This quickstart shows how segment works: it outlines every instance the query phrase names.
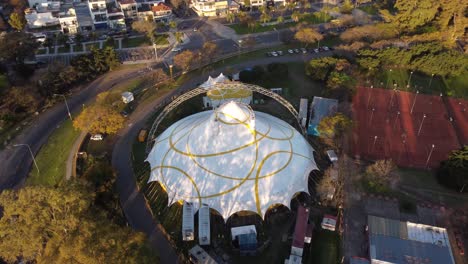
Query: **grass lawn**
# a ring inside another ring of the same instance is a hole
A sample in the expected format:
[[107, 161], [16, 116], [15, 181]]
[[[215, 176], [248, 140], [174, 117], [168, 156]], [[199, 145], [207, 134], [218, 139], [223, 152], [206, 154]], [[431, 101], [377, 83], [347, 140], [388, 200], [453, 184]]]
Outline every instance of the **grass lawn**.
[[446, 94], [449, 96], [464, 98], [468, 98], [468, 90], [466, 84], [467, 86], [468, 80], [468, 75], [460, 75], [460, 76], [448, 78], [443, 80], [446, 86]]
[[71, 121], [67, 119], [60, 127], [56, 129], [50, 137], [45, 145], [43, 145], [36, 157], [36, 161], [39, 167], [40, 173], [39, 175], [34, 167], [31, 168], [31, 172], [27, 180], [27, 183], [33, 185], [41, 185], [54, 186], [59, 184], [65, 175], [66, 163], [70, 150], [80, 133], [79, 131], [74, 129]]
[[122, 40], [122, 48], [129, 48], [143, 46], [147, 46], [151, 44], [149, 40], [146, 36], [140, 36], [142, 37], [131, 38], [127, 38]]
[[66, 53], [70, 52], [70, 49], [69, 45], [68, 47], [66, 46], [62, 46], [57, 49], [58, 51], [58, 53]]
[[340, 240], [339, 236], [336, 232], [332, 232], [327, 230], [318, 230], [314, 232], [312, 242], [310, 246], [310, 251], [306, 252], [307, 255], [305, 256], [308, 261], [303, 262], [305, 263], [324, 264], [336, 264], [340, 263], [341, 256], [340, 249]]
[[377, 15], [378, 13], [378, 9], [373, 5], [364, 5], [357, 8], [369, 14], [370, 15]]
[[[291, 27], [296, 25], [298, 22], [290, 22], [279, 24], [272, 25], [262, 26], [260, 22], [256, 22], [255, 28], [250, 28], [246, 25], [238, 24], [231, 24], [226, 26], [233, 28], [237, 34], [245, 34], [258, 33], [272, 31], [276, 28], [277, 29], [282, 29]], [[304, 22], [310, 24], [315, 24], [324, 23], [329, 21], [333, 18], [329, 15], [324, 13], [309, 14], [305, 15], [301, 18], [299, 22]], [[274, 20], [270, 21], [273, 22]], [[285, 18], [288, 19], [290, 18]]]
[[103, 44], [103, 47], [114, 47], [112, 48], [117, 49], [119, 48], [118, 46], [118, 42], [119, 41], [115, 40], [111, 43], [109, 41], [105, 41]]
[[156, 35], [156, 44], [159, 45], [165, 45], [169, 44], [168, 40], [167, 40], [168, 38], [168, 34], [160, 34]]
[[[414, 92], [418, 90], [423, 93], [439, 95], [442, 91], [445, 95], [446, 87], [442, 79], [436, 76], [433, 79], [430, 88], [429, 87], [431, 80], [431, 76], [426, 75], [415, 71], [411, 77], [410, 71], [405, 69], [392, 69], [392, 71], [387, 70], [377, 73], [376, 78], [372, 82], [373, 85], [379, 87], [387, 87], [387, 81], [388, 83], [388, 88], [393, 90], [393, 84], [397, 84], [398, 89], [406, 91], [410, 91]], [[407, 85], [410, 79], [410, 87], [408, 90]]]
[[74, 45], [73, 47], [73, 51], [76, 52], [82, 52], [83, 50], [83, 45], [81, 44], [77, 45]]
[[94, 47], [98, 49], [99, 49], [99, 43], [87, 43], [86, 45], [85, 43], [86, 51], [89, 51]]

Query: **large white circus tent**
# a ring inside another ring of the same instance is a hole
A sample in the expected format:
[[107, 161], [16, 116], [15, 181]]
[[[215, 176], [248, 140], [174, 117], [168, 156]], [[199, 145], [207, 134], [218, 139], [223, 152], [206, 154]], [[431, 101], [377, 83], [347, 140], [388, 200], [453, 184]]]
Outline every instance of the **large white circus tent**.
[[266, 113], [253, 111], [250, 106], [241, 102], [228, 101], [216, 109], [202, 112], [184, 118], [173, 124], [156, 138], [154, 145], [147, 159], [151, 167], [151, 175], [149, 181], [158, 181], [167, 190], [170, 204], [180, 200], [192, 203], [197, 209], [206, 204], [216, 210], [226, 219], [231, 215], [239, 211], [248, 210], [256, 212], [262, 217], [272, 204], [282, 204], [288, 206], [294, 194], [298, 192], [308, 192], [308, 175], [312, 170], [317, 169], [313, 156], [313, 149], [302, 135], [287, 123]]

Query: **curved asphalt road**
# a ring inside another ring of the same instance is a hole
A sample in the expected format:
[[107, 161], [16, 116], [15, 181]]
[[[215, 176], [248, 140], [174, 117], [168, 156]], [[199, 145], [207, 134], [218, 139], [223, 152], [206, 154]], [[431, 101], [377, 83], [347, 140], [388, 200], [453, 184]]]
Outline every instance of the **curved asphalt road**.
[[[60, 103], [43, 113], [33, 119], [31, 125], [25, 129], [4, 149], [0, 151], [0, 159], [1, 163], [0, 170], [0, 191], [9, 188], [20, 187], [25, 180], [31, 168], [32, 160], [29, 152], [26, 147], [11, 147], [15, 144], [29, 144], [34, 154], [36, 154], [54, 130], [59, 125], [68, 117], [64, 103]], [[137, 73], [141, 68], [136, 67], [129, 70], [122, 70], [111, 72], [97, 79], [91, 83], [83, 90], [67, 99], [70, 109], [72, 113], [92, 100], [99, 93], [110, 89], [114, 83], [122, 82], [127, 79], [136, 77], [141, 73]]]
[[[146, 122], [154, 112], [154, 109], [161, 105], [164, 101], [175, 95], [182, 93], [195, 87], [207, 79], [209, 74], [215, 76], [222, 72], [227, 67], [223, 67], [206, 74], [200, 75], [185, 82], [178, 88], [160, 98], [145, 105], [140, 105], [130, 116], [128, 122], [129, 125], [119, 132], [119, 138], [115, 144], [112, 156], [112, 165], [118, 174], [117, 183], [117, 187], [120, 197], [122, 206], [128, 221], [133, 228], [144, 232], [149, 236], [150, 240], [159, 253], [161, 258], [161, 263], [181, 263], [171, 244], [168, 241], [164, 230], [157, 220], [153, 218], [145, 199], [137, 187], [131, 161], [132, 145], [140, 129], [144, 128]], [[330, 51], [325, 53], [315, 54], [294, 55], [292, 56], [287, 55], [280, 57], [259, 58], [248, 62], [228, 66], [228, 67], [240, 69], [257, 65], [262, 65], [274, 62], [295, 62], [303, 59], [308, 60], [325, 54], [330, 55]]]

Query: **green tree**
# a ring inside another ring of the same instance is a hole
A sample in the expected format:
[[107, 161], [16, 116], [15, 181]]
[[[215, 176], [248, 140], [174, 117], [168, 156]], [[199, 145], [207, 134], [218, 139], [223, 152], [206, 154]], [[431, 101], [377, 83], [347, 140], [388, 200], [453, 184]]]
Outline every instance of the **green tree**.
[[192, 64], [195, 57], [195, 54], [192, 52], [188, 50], [187, 50], [178, 54], [173, 58], [174, 64], [175, 66], [184, 71], [190, 70], [189, 69]]
[[233, 23], [235, 20], [235, 14], [231, 12], [229, 12], [228, 14], [227, 12], [226, 19], [229, 23]]
[[156, 85], [165, 82], [169, 80], [169, 77], [163, 69], [159, 68], [158, 68], [153, 71], [152, 70], [151, 76], [152, 82]]
[[130, 228], [117, 225], [107, 219], [100, 209], [95, 207], [93, 202], [94, 198], [88, 187], [72, 182], [68, 182], [64, 186], [57, 188], [53, 187], [27, 186], [18, 190], [6, 190], [0, 193], [0, 206], [2, 210], [2, 218], [0, 218], [0, 257], [13, 264], [19, 259], [26, 262], [47, 263], [158, 263], [157, 257], [149, 250], [145, 237], [141, 234], [134, 233]]
[[352, 125], [352, 121], [346, 116], [341, 113], [336, 113], [335, 115], [326, 117], [322, 119], [319, 123], [317, 127], [317, 131], [318, 131], [321, 138], [328, 139], [335, 139], [341, 137]]
[[219, 52], [219, 48], [215, 43], [211, 42], [205, 42], [201, 50], [202, 50], [202, 54], [205, 59], [206, 57], [206, 60], [211, 62], [218, 54]]
[[390, 160], [379, 160], [372, 164], [366, 167], [365, 178], [367, 186], [371, 189], [375, 191], [380, 192], [387, 190], [389, 186], [394, 186], [398, 183], [399, 179], [399, 175], [397, 173], [397, 168], [393, 161], [389, 159]]
[[330, 57], [322, 57], [324, 58], [313, 59], [307, 64], [306, 65], [306, 74], [315, 80], [319, 80], [323, 81], [326, 80], [330, 72], [335, 66], [338, 60], [336, 58]]
[[266, 23], [270, 21], [271, 19], [271, 17], [268, 13], [264, 12], [266, 13], [262, 13], [260, 17], [260, 20], [263, 22], [261, 23]]
[[335, 89], [349, 86], [350, 85], [352, 80], [350, 76], [345, 73], [334, 71], [332, 71], [327, 79], [326, 86], [329, 89]]
[[284, 23], [284, 17], [280, 15], [280, 16], [277, 17], [277, 23], [280, 24]]
[[351, 14], [351, 13], [354, 8], [354, 7], [351, 1], [349, 0], [345, 0], [341, 6], [340, 8], [340, 12], [344, 14]]
[[22, 31], [27, 23], [25, 18], [24, 15], [21, 14], [16, 12], [13, 12], [10, 16], [8, 23], [15, 29], [18, 31]]
[[174, 30], [175, 29], [177, 29], [177, 22], [173, 20], [169, 22], [169, 27]]
[[396, 0], [394, 7], [398, 10], [396, 14], [392, 14], [389, 10], [381, 10], [381, 14], [387, 21], [392, 23], [403, 31], [412, 31], [417, 28], [421, 26], [425, 25], [435, 19], [436, 16], [440, 7], [440, 1], [436, 0]]
[[109, 134], [115, 134], [123, 127], [125, 120], [117, 111], [116, 109], [112, 107], [112, 101], [115, 101], [115, 98], [108, 97], [108, 92], [99, 94], [95, 104], [85, 108], [73, 121], [73, 126], [78, 129], [82, 131], [86, 131], [92, 134], [102, 133]]
[[456, 190], [460, 192], [468, 192], [468, 146], [466, 145], [459, 150], [456, 150], [452, 152], [447, 160], [442, 162], [440, 167], [437, 172], [437, 176], [439, 183]]
[[312, 44], [323, 39], [323, 37], [319, 32], [312, 28], [302, 28], [296, 32], [294, 36], [295, 38], [296, 39], [301, 42], [307, 44], [305, 45], [306, 47], [310, 44]]
[[0, 32], [0, 59], [2, 59], [11, 62], [15, 62], [18, 64], [22, 64], [27, 57], [35, 54], [35, 52], [39, 45], [32, 36], [32, 35], [21, 32]]
[[156, 43], [156, 39], [155, 35], [156, 25], [154, 22], [150, 21], [143, 20], [139, 20], [132, 23], [132, 29], [141, 33], [144, 33], [148, 37], [151, 42], [151, 43], [155, 44]]
[[301, 15], [298, 11], [294, 11], [291, 16], [292, 20], [295, 22], [299, 22], [300, 18], [301, 20]]

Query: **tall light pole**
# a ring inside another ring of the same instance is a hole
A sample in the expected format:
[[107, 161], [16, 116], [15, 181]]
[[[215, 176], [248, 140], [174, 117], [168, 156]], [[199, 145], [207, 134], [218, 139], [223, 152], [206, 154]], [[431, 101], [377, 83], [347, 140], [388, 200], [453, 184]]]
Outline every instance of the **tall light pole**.
[[433, 143], [432, 146], [426, 162], [426, 167], [427, 167], [432, 154], [435, 147], [435, 146]]
[[399, 119], [400, 111], [397, 111], [397, 113], [394, 124], [393, 129], [397, 128], [396, 127], [397, 122]]
[[367, 104], [367, 109], [369, 107], [370, 99], [371, 99], [371, 95], [373, 87], [373, 85], [371, 85], [369, 92], [369, 94]]
[[170, 74], [171, 82], [173, 79], [173, 65], [171, 64], [169, 66]]
[[32, 158], [38, 173], [39, 176], [40, 173], [39, 168], [36, 161], [33, 153], [29, 145], [30, 144], [17, 144], [13, 145], [15, 147], [26, 146], [28, 149]]
[[68, 115], [71, 121], [72, 119], [72, 118], [70, 110], [68, 105], [67, 100], [65, 96], [66, 95], [60, 94], [52, 94], [55, 96], [59, 96], [63, 97], [64, 101], [65, 101], [65, 105], [68, 113]]
[[429, 88], [428, 89], [430, 90], [433, 79], [433, 78], [435, 74], [432, 74], [431, 77], [429, 84]]
[[394, 88], [393, 91], [392, 96], [391, 94], [390, 107], [394, 106], [393, 105], [393, 99], [396, 93], [396, 88]]
[[370, 123], [371, 126], [372, 122], [372, 121], [375, 110], [375, 108], [372, 108], [372, 111], [369, 123]]
[[418, 134], [417, 135], [419, 136], [421, 131], [424, 120], [426, 117], [426, 113], [425, 115], [424, 113], [423, 118], [419, 127]]
[[375, 138], [374, 139], [372, 148], [371, 152], [373, 152], [376, 142], [376, 141], [378, 137], [377, 135], [373, 137]]
[[392, 69], [390, 69], [389, 72], [390, 72], [387, 77], [387, 80], [386, 89], [388, 89], [390, 74], [392, 73]]
[[416, 101], [417, 97], [419, 93], [419, 90], [417, 90], [416, 93], [415, 98], [414, 98], [410, 113], [411, 113], [412, 115], [413, 111]]
[[414, 72], [412, 70], [410, 73], [410, 76], [408, 80], [407, 87], [408, 89], [410, 87], [410, 83], [412, 76]]
[[275, 28], [272, 29], [277, 32], [277, 41], [280, 42], [280, 35], [279, 31]]
[[242, 39], [238, 40], [238, 56], [240, 56], [242, 41]]

